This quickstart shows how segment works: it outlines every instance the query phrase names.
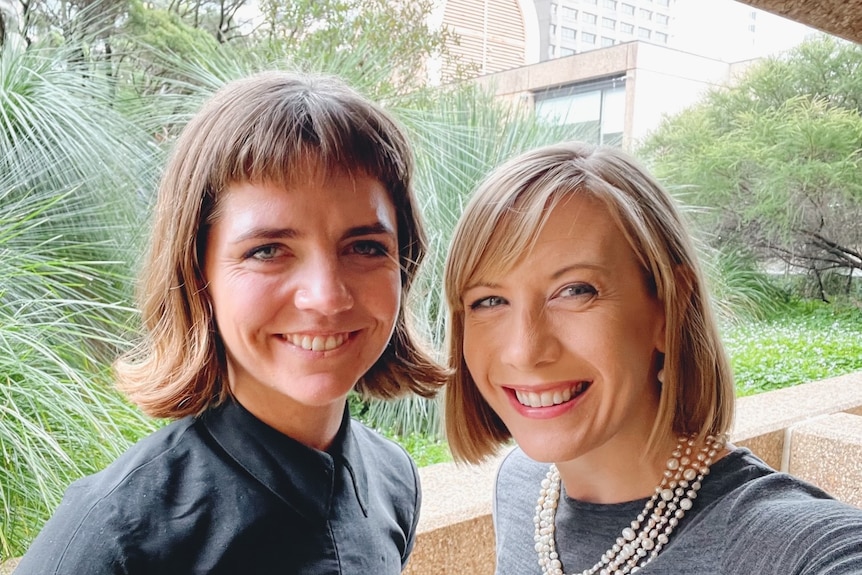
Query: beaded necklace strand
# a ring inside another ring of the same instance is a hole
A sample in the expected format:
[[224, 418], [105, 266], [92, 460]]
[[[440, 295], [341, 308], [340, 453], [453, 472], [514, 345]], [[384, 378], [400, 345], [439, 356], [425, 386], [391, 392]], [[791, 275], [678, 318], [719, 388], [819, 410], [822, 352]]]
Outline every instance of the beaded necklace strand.
[[[724, 448], [727, 438], [709, 435], [705, 439], [702, 448], [691, 458], [697, 440], [693, 437], [682, 436], [668, 461], [660, 483], [640, 514], [624, 529], [614, 543], [591, 568], [574, 575], [619, 575], [634, 574], [655, 558], [668, 541], [670, 536], [685, 514], [692, 506], [702, 482], [707, 474], [716, 454]], [[559, 471], [553, 463], [542, 483], [534, 518], [535, 530], [535, 547], [543, 575], [564, 575], [560, 558], [556, 550], [555, 535], [555, 516], [560, 497], [561, 483]]]

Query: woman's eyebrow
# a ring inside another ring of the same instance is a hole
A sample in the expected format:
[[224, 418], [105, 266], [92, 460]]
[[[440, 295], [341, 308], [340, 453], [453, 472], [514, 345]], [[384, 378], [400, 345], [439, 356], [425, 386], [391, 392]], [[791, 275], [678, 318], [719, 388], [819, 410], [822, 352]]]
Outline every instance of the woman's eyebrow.
[[232, 243], [240, 243], [250, 239], [288, 239], [300, 237], [302, 234], [297, 230], [293, 228], [281, 228], [255, 227], [241, 234], [232, 241]]
[[397, 233], [389, 226], [379, 221], [372, 224], [352, 227], [347, 230], [343, 236], [343, 237], [347, 238], [360, 236], [384, 234], [391, 236], [395, 238]]

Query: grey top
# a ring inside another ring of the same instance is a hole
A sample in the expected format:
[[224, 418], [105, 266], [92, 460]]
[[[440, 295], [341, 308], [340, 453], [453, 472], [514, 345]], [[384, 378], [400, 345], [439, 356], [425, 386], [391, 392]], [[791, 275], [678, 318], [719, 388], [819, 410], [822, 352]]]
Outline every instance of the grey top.
[[[780, 575], [862, 575], [862, 510], [834, 500], [822, 490], [784, 473], [776, 472], [746, 449], [737, 448], [712, 466], [710, 474], [705, 478], [694, 505], [671, 536], [670, 541], [653, 561], [638, 572], [647, 575], [733, 575], [737, 574]], [[516, 448], [503, 462], [498, 473], [494, 501], [494, 519], [497, 542], [497, 575], [528, 575], [541, 573], [534, 547], [534, 513], [541, 482], [548, 470], [548, 464], [534, 462]], [[569, 498], [563, 489], [556, 516], [556, 542], [565, 574], [577, 573], [591, 567], [643, 508], [647, 499], [615, 504], [591, 504]]]
[[197, 418], [186, 418], [166, 426], [134, 446], [102, 472], [75, 482], [67, 491], [61, 505], [36, 538], [16, 570], [15, 575], [282, 575], [399, 574], [414, 544], [419, 507], [418, 472], [405, 450], [348, 417], [347, 409], [332, 447], [326, 452], [311, 449], [264, 424], [236, 402], [229, 401]]

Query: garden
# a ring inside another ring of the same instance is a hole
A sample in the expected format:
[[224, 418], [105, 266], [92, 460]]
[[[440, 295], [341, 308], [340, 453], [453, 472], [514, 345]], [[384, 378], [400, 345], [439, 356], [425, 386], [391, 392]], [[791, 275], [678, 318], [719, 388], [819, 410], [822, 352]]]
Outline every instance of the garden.
[[[93, 5], [69, 3], [62, 15], [47, 9], [51, 3], [31, 2], [26, 21], [0, 35], [0, 433], [0, 560], [21, 555], [73, 480], [101, 469], [132, 443], [165, 422], [147, 419], [112, 388], [111, 361], [139, 335], [134, 302], [135, 276], [156, 184], [175, 135], [204, 99], [226, 81], [269, 68], [311, 69], [337, 74], [391, 109], [408, 128], [417, 154], [417, 190], [429, 231], [431, 250], [408, 308], [414, 323], [431, 346], [441, 351], [445, 331], [440, 296], [442, 265], [450, 231], [470, 190], [491, 167], [518, 152], [552, 141], [579, 136], [564, 126], [545, 125], [526, 111], [507, 107], [465, 80], [470, 70], [456, 70], [443, 86], [427, 87], [415, 72], [415, 63], [433, 58], [447, 63], [446, 37], [423, 24], [432, 3], [422, 0], [392, 11], [383, 0], [293, 2], [291, 10], [274, 0], [261, 2], [266, 24], [252, 31], [241, 28], [221, 3], [169, 3], [112, 2]], [[736, 88], [712, 92], [698, 104], [665, 122], [634, 151], [679, 198], [698, 237], [741, 396], [862, 370], [862, 108], [862, 48], [829, 38], [815, 38], [793, 51], [752, 67]], [[402, 443], [422, 466], [450, 459], [440, 432], [438, 401], [412, 398], [385, 403], [352, 397], [353, 414]]]

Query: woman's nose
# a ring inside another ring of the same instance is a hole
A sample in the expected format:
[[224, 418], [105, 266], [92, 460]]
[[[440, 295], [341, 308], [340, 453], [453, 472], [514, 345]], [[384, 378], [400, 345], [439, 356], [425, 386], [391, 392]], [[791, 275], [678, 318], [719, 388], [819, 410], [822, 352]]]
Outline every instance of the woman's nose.
[[502, 360], [512, 367], [522, 371], [527, 371], [546, 364], [552, 363], [559, 356], [559, 343], [546, 315], [541, 312], [525, 312], [514, 315], [513, 322], [499, 335], [502, 346]]
[[320, 258], [308, 262], [301, 271], [295, 295], [295, 304], [298, 309], [318, 312], [326, 315], [330, 315], [345, 311], [353, 306], [354, 301], [346, 277], [336, 262]]

